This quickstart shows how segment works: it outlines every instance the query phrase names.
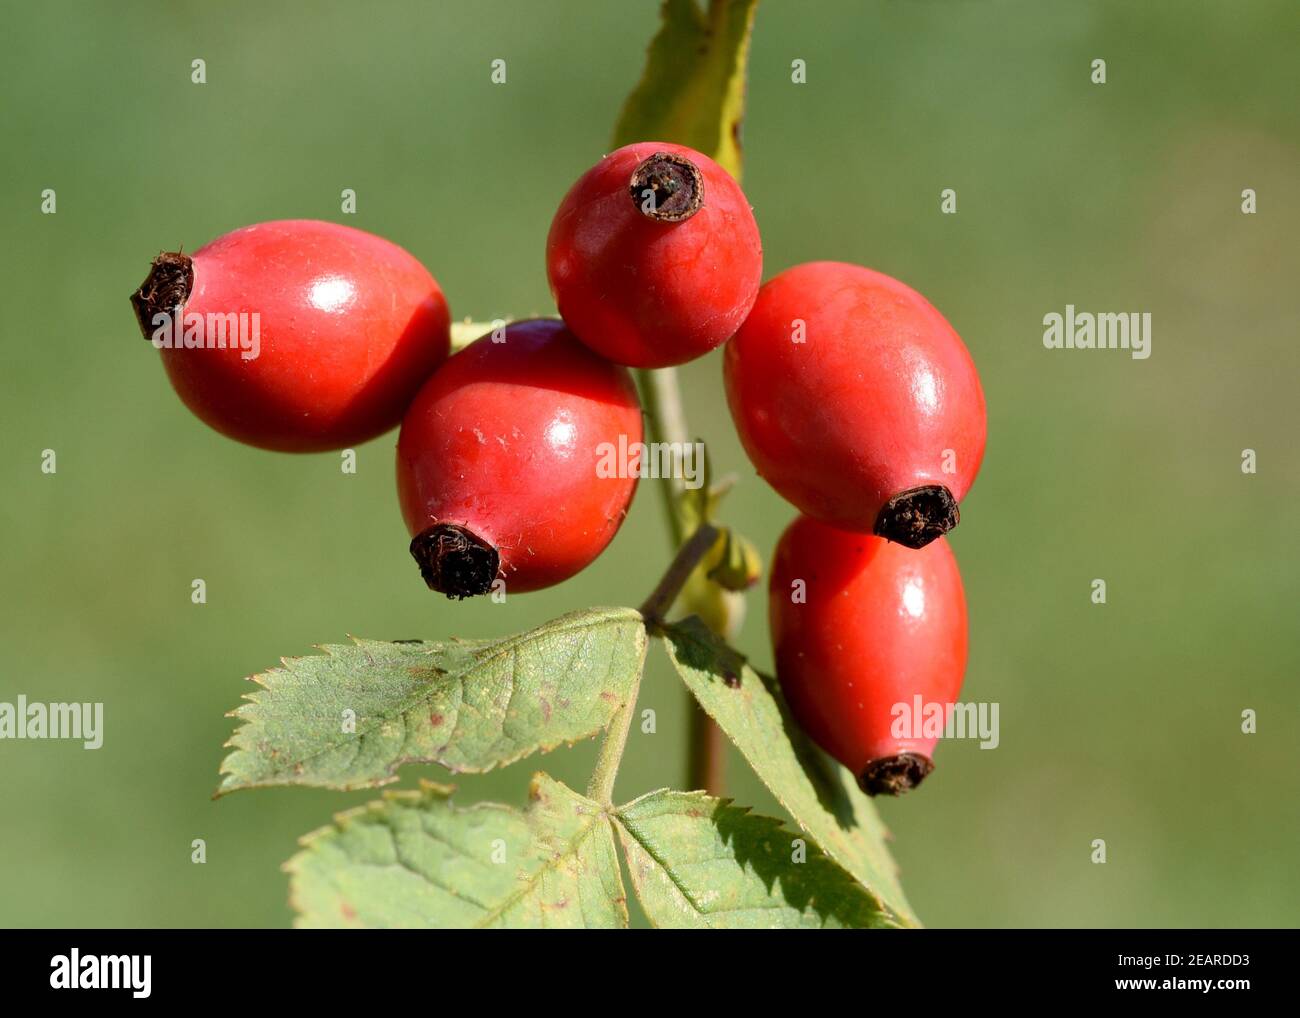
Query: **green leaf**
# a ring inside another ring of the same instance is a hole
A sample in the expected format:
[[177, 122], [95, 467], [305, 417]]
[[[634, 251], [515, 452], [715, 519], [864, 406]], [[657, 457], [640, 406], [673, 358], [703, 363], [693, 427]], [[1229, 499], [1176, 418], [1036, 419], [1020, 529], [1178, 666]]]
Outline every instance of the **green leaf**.
[[[228, 744], [235, 749], [222, 763], [223, 780], [217, 794], [245, 788], [289, 784], [351, 789], [390, 782], [397, 767], [406, 762], [438, 762], [453, 771], [482, 771], [592, 735], [604, 728], [630, 695], [643, 667], [646, 639], [643, 619], [635, 609], [613, 608], [568, 614], [527, 633], [494, 640], [400, 644], [356, 639], [353, 645], [325, 646], [325, 655], [286, 660], [284, 667], [253, 677], [262, 687], [230, 715], [243, 721]], [[344, 721], [354, 716], [353, 731]]]
[[709, 155], [739, 180], [742, 168], [740, 137], [745, 101], [745, 80], [749, 43], [757, 0], [711, 0], [705, 14], [694, 0], [665, 0], [661, 9], [661, 27], [650, 45], [642, 78], [626, 101], [615, 130], [615, 147], [641, 141], [662, 141], [685, 145]]
[[678, 928], [856, 928], [898, 926], [892, 916], [882, 911], [873, 895], [819, 849], [787, 831], [778, 820], [760, 816], [704, 793], [660, 790], [617, 809], [620, 838], [624, 846], [632, 881], [646, 914], [655, 926]]
[[754, 671], [741, 656], [708, 630], [699, 619], [692, 617], [664, 628], [665, 642], [676, 669], [705, 711], [717, 722], [780, 803], [821, 848], [873, 894], [882, 909], [892, 913], [902, 925], [918, 925], [898, 880], [897, 867], [884, 844], [888, 833], [868, 797], [859, 790], [850, 772], [816, 750], [794, 721], [775, 681]]
[[290, 900], [300, 927], [388, 927], [411, 928], [521, 927], [618, 928], [627, 926], [626, 902], [610, 822], [601, 807], [541, 772], [533, 777], [528, 810], [521, 812], [493, 803], [457, 809], [450, 800], [452, 788], [425, 782], [419, 791], [387, 791], [382, 799], [337, 815], [334, 823], [302, 838], [303, 849], [284, 865], [291, 878]]

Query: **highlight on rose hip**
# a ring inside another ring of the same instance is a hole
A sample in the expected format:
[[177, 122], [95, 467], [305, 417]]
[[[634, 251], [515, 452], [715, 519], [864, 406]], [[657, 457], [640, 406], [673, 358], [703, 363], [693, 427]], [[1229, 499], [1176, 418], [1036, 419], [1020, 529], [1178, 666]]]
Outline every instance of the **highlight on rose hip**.
[[[871, 797], [909, 795], [924, 810], [924, 785], [943, 780], [934, 737], [897, 726], [898, 705], [957, 702], [967, 659], [967, 611], [960, 570], [946, 539], [981, 468], [987, 427], [977, 367], [957, 331], [926, 297], [876, 266], [817, 259], [765, 276], [760, 224], [740, 184], [739, 118], [751, 5], [737, 4], [731, 50], [673, 54], [656, 45], [606, 153], [577, 153], [547, 236], [531, 237], [557, 313], [498, 324], [451, 323], [457, 299], [406, 249], [364, 230], [301, 218], [244, 225], [197, 248], [158, 253], [130, 301], [180, 400], [207, 426], [256, 450], [295, 454], [345, 449], [396, 429], [394, 510], [409, 533], [410, 581], [451, 602], [539, 593], [599, 563], [635, 503], [641, 464], [609, 469], [609, 450], [695, 449], [673, 368], [725, 348], [710, 399], [727, 402], [738, 439], [760, 477], [791, 505], [791, 523], [767, 555], [727, 522], [727, 506], [744, 497], [704, 454], [701, 484], [670, 470], [656, 480], [670, 538], [658, 580], [627, 577], [625, 605], [570, 610], [532, 631], [471, 640], [436, 632], [411, 641], [339, 640], [252, 677], [258, 686], [237, 709], [217, 794], [285, 785], [354, 791], [400, 779], [404, 765], [436, 762], [455, 774], [485, 772], [595, 736], [601, 741], [588, 785], [575, 789], [539, 771], [528, 781], [528, 808], [458, 804], [452, 787], [425, 781], [341, 814], [305, 838], [286, 868], [300, 926], [626, 926], [628, 915], [619, 852], [648, 921], [661, 926], [907, 927], [920, 924], [900, 885]], [[700, 787], [614, 796], [650, 647], [667, 657], [696, 702], [691, 735]], [[720, 796], [715, 758], [725, 736], [790, 815], [763, 817]], [[732, 72], [709, 117], [692, 122], [662, 120], [653, 94], [668, 80], [705, 90], [719, 61]], [[760, 582], [766, 559], [774, 676], [752, 667], [739, 636], [746, 591]], [[400, 879], [374, 863], [396, 851], [404, 860]], [[744, 862], [758, 851], [770, 860], [770, 873]]]

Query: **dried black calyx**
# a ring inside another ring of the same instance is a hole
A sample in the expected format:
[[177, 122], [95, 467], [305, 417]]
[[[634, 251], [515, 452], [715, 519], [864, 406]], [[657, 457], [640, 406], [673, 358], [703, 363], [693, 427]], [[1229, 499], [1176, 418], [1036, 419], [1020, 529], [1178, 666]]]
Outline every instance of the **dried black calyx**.
[[957, 501], [947, 487], [940, 485], [926, 485], [907, 490], [892, 497], [881, 510], [876, 519], [873, 532], [877, 535], [910, 548], [919, 549], [951, 530], [958, 524], [960, 517]]
[[860, 788], [870, 796], [883, 795], [897, 796], [913, 789], [932, 771], [934, 766], [931, 760], [922, 754], [903, 752], [896, 755], [877, 759], [868, 764], [859, 779]]
[[499, 554], [495, 548], [464, 527], [441, 522], [423, 530], [411, 541], [410, 550], [428, 587], [451, 598], [461, 599], [489, 592], [497, 577], [499, 566]]
[[193, 288], [194, 276], [191, 258], [179, 252], [163, 252], [155, 259], [145, 280], [130, 298], [141, 332], [146, 339], [151, 339], [159, 324], [155, 320], [157, 315], [166, 315], [176, 321]]
[[633, 172], [629, 187], [630, 195], [638, 210], [648, 218], [661, 222], [674, 223], [688, 219], [701, 209], [704, 203], [704, 184], [701, 172], [693, 162], [677, 154], [661, 152], [652, 155], [640, 163]]

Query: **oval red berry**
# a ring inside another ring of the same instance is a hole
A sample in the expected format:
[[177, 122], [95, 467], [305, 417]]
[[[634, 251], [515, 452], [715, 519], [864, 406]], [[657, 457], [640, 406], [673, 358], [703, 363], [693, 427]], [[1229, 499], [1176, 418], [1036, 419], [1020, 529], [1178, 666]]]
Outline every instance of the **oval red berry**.
[[165, 368], [178, 395], [197, 416], [222, 434], [248, 444], [273, 450], [307, 452], [344, 448], [371, 439], [396, 425], [417, 389], [449, 353], [448, 305], [435, 279], [409, 252], [382, 238], [344, 225], [308, 220], [286, 220], [253, 225], [226, 234], [189, 255], [162, 255], [133, 299], [143, 332], [161, 348]]
[[638, 367], [664, 367], [692, 360], [722, 344], [737, 330], [752, 306], [761, 281], [762, 255], [758, 229], [748, 202], [736, 181], [712, 159], [685, 146], [648, 142], [625, 146], [604, 157], [572, 186], [555, 215], [547, 241], [547, 269], [553, 295], [565, 323], [589, 348], [618, 363]]
[[429, 587], [457, 598], [487, 592], [499, 577], [511, 593], [535, 590], [566, 580], [594, 560], [618, 531], [636, 488], [637, 463], [618, 458], [642, 440], [642, 417], [636, 390], [628, 371], [593, 354], [555, 319], [511, 323], [497, 341], [488, 334], [451, 358], [422, 388], [404, 418], [397, 447], [398, 494], [415, 556]]
[[914, 290], [895, 279], [859, 266], [830, 261], [797, 265], [766, 282], [748, 319], [725, 349], [724, 372], [728, 402], [739, 436], [758, 473], [801, 511], [834, 526], [880, 535], [919, 548], [957, 523], [957, 505], [972, 485], [983, 458], [986, 433], [985, 401], [976, 368], [963, 342], [944, 317]]
[[775, 552], [769, 590], [769, 612], [778, 680], [796, 718], [813, 740], [852, 771], [870, 794], [896, 794], [915, 786], [930, 770], [936, 739], [933, 732], [912, 724], [919, 703], [922, 712], [946, 709], [959, 695], [967, 658], [968, 639], [966, 606], [960, 573], [947, 541], [941, 538], [916, 551], [871, 535], [837, 530], [802, 515], [786, 529]]

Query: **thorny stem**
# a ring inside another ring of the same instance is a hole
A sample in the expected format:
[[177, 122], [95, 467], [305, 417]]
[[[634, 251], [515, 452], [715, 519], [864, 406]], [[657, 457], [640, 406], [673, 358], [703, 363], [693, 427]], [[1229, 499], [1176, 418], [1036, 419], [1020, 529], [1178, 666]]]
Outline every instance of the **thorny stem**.
[[[677, 553], [662, 578], [640, 609], [648, 629], [652, 630], [659, 624], [695, 568], [717, 540], [719, 532], [707, 523], [701, 525]], [[625, 748], [639, 692], [640, 680], [638, 676], [626, 700], [609, 724], [588, 786], [588, 797], [606, 806], [611, 806], [614, 784]]]
[[[647, 428], [651, 441], [677, 443], [677, 448], [684, 448], [690, 441], [690, 433], [685, 419], [676, 369], [670, 367], [656, 370], [640, 369], [636, 372], [647, 416]], [[689, 710], [688, 788], [702, 789], [716, 795], [722, 792], [725, 745], [720, 730], [691, 696]], [[662, 480], [659, 484], [673, 547], [680, 547], [687, 540], [686, 523], [680, 507], [681, 481], [676, 477]]]

